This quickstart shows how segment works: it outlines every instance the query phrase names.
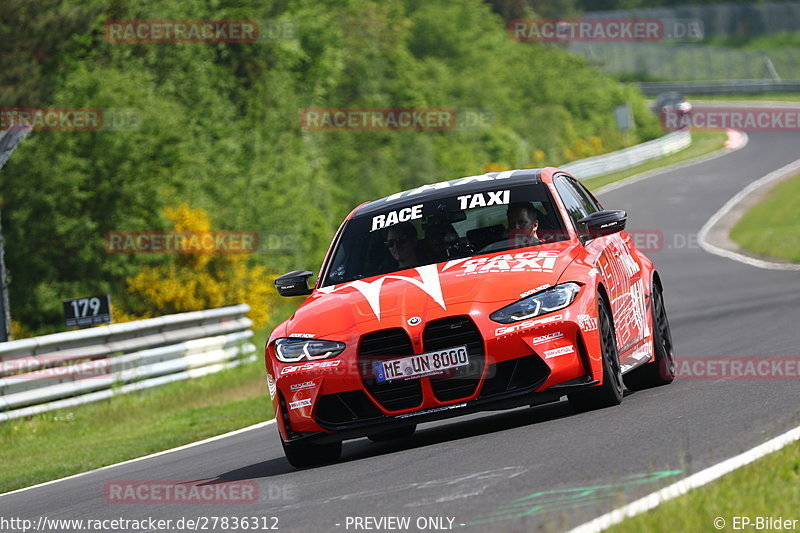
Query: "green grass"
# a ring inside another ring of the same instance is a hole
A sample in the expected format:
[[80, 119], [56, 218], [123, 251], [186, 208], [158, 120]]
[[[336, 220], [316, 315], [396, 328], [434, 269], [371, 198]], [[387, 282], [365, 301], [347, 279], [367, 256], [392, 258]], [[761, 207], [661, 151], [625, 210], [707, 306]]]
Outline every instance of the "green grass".
[[[733, 517], [749, 516], [753, 521], [758, 516], [799, 520], [795, 527], [786, 529], [790, 531], [800, 530], [800, 515], [797, 504], [800, 499], [800, 443], [796, 442], [779, 451], [762, 458], [723, 477], [703, 487], [696, 489], [681, 497], [671, 500], [648, 512], [627, 520], [607, 530], [611, 533], [637, 533], [645, 531], [649, 533], [704, 532], [719, 531], [714, 525], [714, 520], [719, 517], [725, 520], [723, 531], [734, 531]], [[738, 527], [743, 531], [757, 531], [752, 523], [746, 528]], [[770, 527], [759, 531], [774, 531]]]
[[692, 132], [692, 145], [678, 152], [652, 160], [626, 170], [595, 177], [582, 181], [589, 189], [593, 190], [638, 174], [659, 168], [679, 163], [702, 156], [723, 148], [724, 144], [727, 139], [727, 134], [723, 132]]
[[273, 312], [273, 318], [267, 328], [255, 332], [256, 361], [210, 375], [114, 397], [108, 400], [0, 423], [0, 462], [3, 472], [0, 478], [0, 493], [85, 471], [182, 445], [271, 419], [273, 414], [266, 386], [262, 352], [265, 340], [272, 328], [292, 313], [299, 303], [298, 299], [284, 299]]
[[745, 249], [759, 255], [778, 258], [800, 263], [800, 223], [797, 216], [800, 203], [800, 174], [789, 180], [778, 185], [768, 193], [765, 199], [751, 209], [737, 222], [730, 234], [731, 239]]

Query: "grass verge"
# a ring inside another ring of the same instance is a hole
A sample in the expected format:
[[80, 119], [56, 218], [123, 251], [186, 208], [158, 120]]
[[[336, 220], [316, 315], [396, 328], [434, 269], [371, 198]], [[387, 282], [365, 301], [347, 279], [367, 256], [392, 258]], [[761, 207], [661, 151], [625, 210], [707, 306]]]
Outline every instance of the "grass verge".
[[789, 180], [779, 184], [767, 194], [764, 199], [748, 211], [736, 224], [730, 234], [731, 239], [745, 249], [759, 255], [800, 262], [800, 226], [797, 220], [797, 207], [800, 203], [800, 173]]
[[253, 342], [257, 347], [257, 361], [210, 375], [114, 397], [108, 400], [0, 423], [0, 463], [4, 469], [0, 479], [0, 493], [161, 451], [268, 420], [274, 416], [267, 393], [261, 352], [269, 331], [293, 311], [299, 302], [294, 299], [286, 299], [274, 310], [272, 323], [265, 329], [257, 331]]
[[[608, 529], [608, 533], [638, 533], [644, 531], [651, 533], [666, 533], [699, 531], [733, 531], [737, 530], [756, 531], [774, 531], [772, 527], [756, 527], [756, 517], [768, 517], [798, 520], [793, 527], [782, 527], [781, 530], [791, 531], [800, 529], [800, 516], [796, 505], [800, 498], [800, 443], [796, 442], [780, 450], [728, 474], [709, 484], [694, 490], [685, 495], [662, 504], [656, 508]], [[735, 523], [735, 517], [750, 517], [751, 524], [745, 527], [741, 521]]]
[[599, 176], [581, 181], [591, 190], [595, 190], [601, 187], [647, 171], [683, 162], [711, 153], [724, 147], [728, 135], [724, 132], [715, 132], [692, 132], [692, 144], [681, 151], [648, 161], [640, 165], [621, 171]]

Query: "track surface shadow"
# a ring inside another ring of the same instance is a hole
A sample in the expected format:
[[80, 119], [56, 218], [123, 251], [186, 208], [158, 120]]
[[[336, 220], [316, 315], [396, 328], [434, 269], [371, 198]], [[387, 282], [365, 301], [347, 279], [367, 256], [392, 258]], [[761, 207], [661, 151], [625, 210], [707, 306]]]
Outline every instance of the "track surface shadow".
[[393, 441], [376, 443], [364, 438], [344, 442], [342, 457], [338, 462], [306, 469], [297, 469], [291, 466], [283, 456], [252, 464], [245, 467], [223, 473], [207, 482], [213, 483], [254, 480], [284, 475], [303, 470], [324, 470], [340, 464], [413, 449], [436, 445], [444, 442], [455, 441], [565, 418], [576, 414], [565, 400], [535, 407], [521, 408], [482, 416], [478, 418], [465, 420], [455, 420], [444, 424], [438, 423], [436, 426], [418, 429], [413, 436]]

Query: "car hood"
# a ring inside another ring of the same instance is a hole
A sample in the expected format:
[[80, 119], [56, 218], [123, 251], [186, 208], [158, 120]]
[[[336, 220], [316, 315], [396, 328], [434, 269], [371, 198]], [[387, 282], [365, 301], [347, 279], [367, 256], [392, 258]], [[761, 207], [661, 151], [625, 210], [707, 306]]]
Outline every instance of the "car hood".
[[457, 314], [464, 314], [476, 309], [498, 308], [557, 283], [562, 273], [575, 257], [575, 243], [564, 241], [534, 247], [482, 255], [414, 268], [316, 289], [285, 324], [285, 335], [316, 337], [335, 336], [339, 333], [365, 332], [410, 320], [445, 314], [451, 309], [458, 309]]

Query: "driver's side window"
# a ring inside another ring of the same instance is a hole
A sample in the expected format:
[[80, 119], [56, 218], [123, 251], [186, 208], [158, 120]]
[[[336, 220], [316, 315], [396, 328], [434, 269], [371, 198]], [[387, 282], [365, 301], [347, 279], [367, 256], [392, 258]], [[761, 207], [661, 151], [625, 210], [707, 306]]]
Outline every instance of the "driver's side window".
[[590, 211], [588, 206], [582, 201], [579, 195], [572, 185], [567, 180], [564, 176], [557, 176], [555, 182], [556, 189], [559, 193], [572, 220], [578, 234], [584, 234], [587, 230], [586, 225], [578, 222], [581, 219], [588, 215], [596, 210]]

